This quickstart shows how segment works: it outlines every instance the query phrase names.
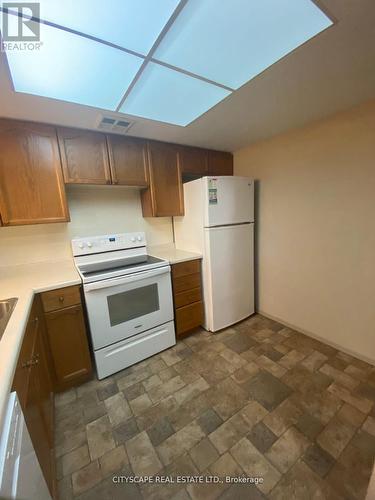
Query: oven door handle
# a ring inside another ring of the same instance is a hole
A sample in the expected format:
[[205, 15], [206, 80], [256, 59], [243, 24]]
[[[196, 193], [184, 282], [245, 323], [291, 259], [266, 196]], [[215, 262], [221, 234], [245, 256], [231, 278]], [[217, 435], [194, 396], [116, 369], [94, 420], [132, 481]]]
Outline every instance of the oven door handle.
[[103, 289], [139, 281], [145, 279], [164, 274], [170, 273], [170, 266], [164, 266], [151, 271], [147, 271], [139, 272], [130, 276], [123, 276], [116, 278], [108, 279], [88, 284], [84, 284], [84, 291], [88, 292], [100, 289]]

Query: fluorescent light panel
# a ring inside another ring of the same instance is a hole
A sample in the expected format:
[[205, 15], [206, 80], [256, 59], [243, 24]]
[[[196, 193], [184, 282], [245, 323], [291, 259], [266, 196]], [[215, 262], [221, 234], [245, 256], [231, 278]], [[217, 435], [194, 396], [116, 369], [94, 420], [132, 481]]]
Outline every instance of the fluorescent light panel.
[[[237, 89], [302, 44], [334, 23], [310, 0], [189, 0], [164, 36], [149, 62], [149, 52], [180, 2], [175, 0], [87, 0], [40, 0], [40, 18], [103, 40], [137, 53], [140, 57], [67, 31], [41, 24], [42, 49], [33, 51], [8, 51], [7, 56], [16, 91], [39, 95], [126, 113], [172, 124], [185, 126], [200, 116], [231, 93], [231, 89]], [[147, 62], [141, 74], [134, 80], [145, 58]]]
[[185, 126], [226, 97], [230, 92], [222, 88], [154, 63], [150, 62], [144, 70], [120, 110], [124, 113], [178, 125]]
[[41, 19], [96, 37], [144, 55], [148, 53], [154, 43], [178, 4], [180, 0], [39, 0], [40, 6], [40, 15]]
[[7, 55], [14, 86], [16, 91], [107, 109], [114, 110], [142, 64], [143, 59], [100, 43], [41, 24], [41, 38], [43, 44], [40, 50], [26, 51], [8, 50]]
[[332, 24], [331, 20], [310, 0], [189, 0], [155, 52], [154, 58], [161, 61], [196, 74], [232, 88], [237, 89], [296, 48]]

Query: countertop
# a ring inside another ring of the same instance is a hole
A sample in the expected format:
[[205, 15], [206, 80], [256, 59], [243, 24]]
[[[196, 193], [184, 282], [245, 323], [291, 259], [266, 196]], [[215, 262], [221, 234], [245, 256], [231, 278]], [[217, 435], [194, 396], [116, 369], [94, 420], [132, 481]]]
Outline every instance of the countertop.
[[82, 283], [72, 259], [55, 262], [44, 262], [6, 267], [0, 265], [0, 299], [5, 299], [17, 296], [18, 301], [0, 342], [0, 430], [1, 427], [16, 366], [34, 294], [45, 291], [74, 285]]
[[152, 246], [148, 247], [147, 252], [152, 256], [163, 259], [168, 260], [170, 264], [174, 264], [186, 261], [198, 259], [202, 259], [202, 254], [187, 251], [176, 248], [174, 244], [164, 244], [166, 245]]

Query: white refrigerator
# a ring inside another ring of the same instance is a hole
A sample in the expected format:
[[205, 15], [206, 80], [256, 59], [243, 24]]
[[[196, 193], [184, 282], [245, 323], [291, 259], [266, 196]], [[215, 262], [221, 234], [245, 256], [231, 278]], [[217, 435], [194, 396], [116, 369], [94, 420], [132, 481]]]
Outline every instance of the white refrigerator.
[[208, 330], [214, 332], [229, 326], [255, 313], [254, 304], [254, 182], [250, 178], [234, 176], [220, 176], [216, 177], [204, 177], [184, 184], [185, 215], [181, 217], [174, 217], [174, 227], [176, 248], [203, 253], [202, 272], [205, 314], [204, 327]]

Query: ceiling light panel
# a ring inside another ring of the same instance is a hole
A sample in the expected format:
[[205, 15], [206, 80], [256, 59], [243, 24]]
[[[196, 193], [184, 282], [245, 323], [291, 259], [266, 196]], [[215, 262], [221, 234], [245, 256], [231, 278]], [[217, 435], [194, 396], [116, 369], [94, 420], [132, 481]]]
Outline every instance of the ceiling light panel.
[[189, 0], [155, 52], [154, 58], [224, 85], [236, 89], [314, 36], [334, 23], [310, 0]]
[[40, 8], [40, 18], [47, 21], [90, 35], [142, 54], [146, 56], [178, 4], [180, 0], [65, 0], [39, 0]]
[[230, 91], [151, 62], [146, 67], [119, 111], [124, 113], [182, 126], [187, 125], [230, 94]]
[[22, 51], [8, 50], [7, 55], [15, 91], [22, 92], [87, 105], [110, 110], [115, 110], [119, 102], [142, 64], [143, 59], [103, 44], [54, 28], [41, 24], [41, 37], [42, 45], [39, 50], [28, 50]]

